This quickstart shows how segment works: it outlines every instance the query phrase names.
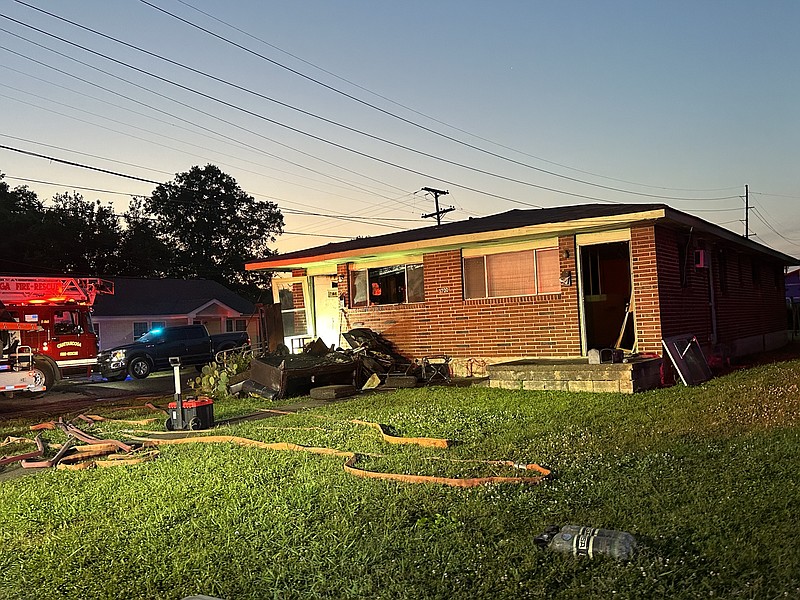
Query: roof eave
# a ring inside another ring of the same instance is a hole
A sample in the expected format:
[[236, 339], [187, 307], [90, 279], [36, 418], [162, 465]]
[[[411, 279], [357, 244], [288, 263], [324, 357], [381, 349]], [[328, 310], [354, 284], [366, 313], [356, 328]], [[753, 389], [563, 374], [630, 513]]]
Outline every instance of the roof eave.
[[579, 232], [588, 232], [612, 229], [665, 218], [664, 208], [609, 216], [594, 217], [558, 222], [545, 223], [502, 230], [496, 230], [426, 239], [390, 245], [374, 245], [340, 252], [282, 259], [279, 255], [272, 259], [250, 261], [244, 265], [248, 271], [264, 270], [275, 271], [290, 271], [296, 269], [308, 269], [329, 266], [333, 267], [337, 264], [382, 255], [444, 250], [472, 245], [481, 245], [502, 240], [508, 241], [525, 238], [544, 237]]
[[758, 252], [767, 254], [786, 265], [800, 265], [800, 259], [791, 256], [778, 251], [739, 235], [729, 230], [694, 216], [668, 207], [666, 213], [666, 218], [672, 221], [697, 230], [707, 232], [732, 243], [739, 245]]

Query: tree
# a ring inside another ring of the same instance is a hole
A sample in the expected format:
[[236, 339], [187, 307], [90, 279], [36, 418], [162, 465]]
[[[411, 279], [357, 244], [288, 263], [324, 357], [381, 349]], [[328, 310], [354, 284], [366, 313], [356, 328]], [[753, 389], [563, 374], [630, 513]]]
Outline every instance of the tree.
[[173, 252], [157, 235], [155, 219], [144, 215], [145, 198], [136, 197], [129, 203], [129, 210], [122, 216], [126, 226], [122, 231], [118, 251], [116, 270], [118, 274], [135, 277], [163, 277], [171, 274], [171, 264], [174, 258]]
[[275, 203], [256, 200], [241, 189], [234, 179], [210, 163], [202, 168], [196, 166], [184, 173], [177, 174], [173, 182], [159, 185], [145, 202], [146, 208], [155, 219], [155, 230], [162, 242], [175, 251], [169, 274], [182, 277], [197, 277], [215, 280], [252, 299], [258, 294], [259, 285], [265, 285], [268, 280], [264, 275], [244, 271], [244, 261], [271, 254], [268, 244], [274, 242], [277, 234], [282, 233], [283, 217]]
[[33, 191], [24, 186], [12, 188], [3, 180], [4, 175], [0, 173], [0, 232], [0, 272], [41, 272], [43, 266], [49, 264], [46, 260], [42, 262], [42, 244], [37, 238], [36, 231], [41, 225], [45, 210], [42, 203]]
[[46, 208], [39, 235], [46, 253], [51, 270], [55, 270], [65, 273], [83, 274], [97, 276], [108, 276], [116, 273], [116, 256], [121, 233], [118, 219], [111, 204], [102, 205], [100, 201], [87, 201], [78, 193], [64, 193], [53, 196], [54, 206]]

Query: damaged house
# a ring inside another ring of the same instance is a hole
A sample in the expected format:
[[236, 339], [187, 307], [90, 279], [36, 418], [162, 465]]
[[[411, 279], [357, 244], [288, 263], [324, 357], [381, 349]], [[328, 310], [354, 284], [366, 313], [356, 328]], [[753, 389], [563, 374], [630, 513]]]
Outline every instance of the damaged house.
[[[684, 334], [696, 337], [706, 356], [731, 357], [778, 348], [788, 341], [785, 307], [784, 267], [800, 261], [703, 220], [661, 204], [620, 204], [612, 205], [582, 205], [530, 210], [514, 210], [491, 216], [336, 243], [251, 261], [245, 268], [287, 273], [273, 280], [274, 299], [281, 304], [286, 345], [294, 349], [319, 336], [329, 346], [343, 344], [341, 334], [353, 328], [369, 328], [384, 335], [403, 355], [418, 359], [435, 355], [448, 355], [454, 375], [485, 375], [500, 363], [530, 359], [584, 363], [591, 350], [624, 349], [626, 357], [657, 359], [663, 354], [662, 339]], [[650, 378], [647, 383], [617, 388], [597, 385], [573, 389], [640, 389], [659, 384]]]

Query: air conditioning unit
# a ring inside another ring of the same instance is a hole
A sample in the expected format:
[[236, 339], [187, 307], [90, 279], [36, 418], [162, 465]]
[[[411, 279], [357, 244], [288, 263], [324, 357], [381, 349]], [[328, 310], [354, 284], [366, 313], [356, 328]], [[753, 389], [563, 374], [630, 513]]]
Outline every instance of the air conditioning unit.
[[709, 268], [709, 259], [708, 252], [703, 249], [695, 250], [695, 268]]

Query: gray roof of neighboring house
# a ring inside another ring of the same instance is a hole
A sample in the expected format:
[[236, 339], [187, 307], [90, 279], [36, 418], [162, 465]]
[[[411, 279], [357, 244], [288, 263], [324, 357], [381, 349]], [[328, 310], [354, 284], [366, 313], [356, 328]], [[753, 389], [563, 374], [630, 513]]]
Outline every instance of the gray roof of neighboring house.
[[186, 315], [198, 309], [210, 301], [215, 300], [237, 312], [248, 315], [254, 312], [253, 304], [217, 282], [211, 280], [197, 279], [189, 280], [169, 279], [113, 278], [115, 289], [113, 295], [98, 295], [94, 304], [94, 315], [99, 316], [166, 315]]
[[771, 249], [704, 220], [671, 208], [663, 203], [641, 204], [586, 204], [548, 208], [523, 210], [517, 209], [484, 217], [479, 217], [433, 226], [414, 229], [387, 234], [344, 241], [249, 261], [247, 265], [272, 261], [303, 260], [319, 256], [385, 247], [412, 242], [434, 241], [439, 238], [490, 232], [539, 225], [556, 224], [585, 219], [620, 216], [651, 211], [663, 210], [667, 220], [708, 232], [755, 251], [769, 254], [787, 264], [800, 264], [797, 259]]

